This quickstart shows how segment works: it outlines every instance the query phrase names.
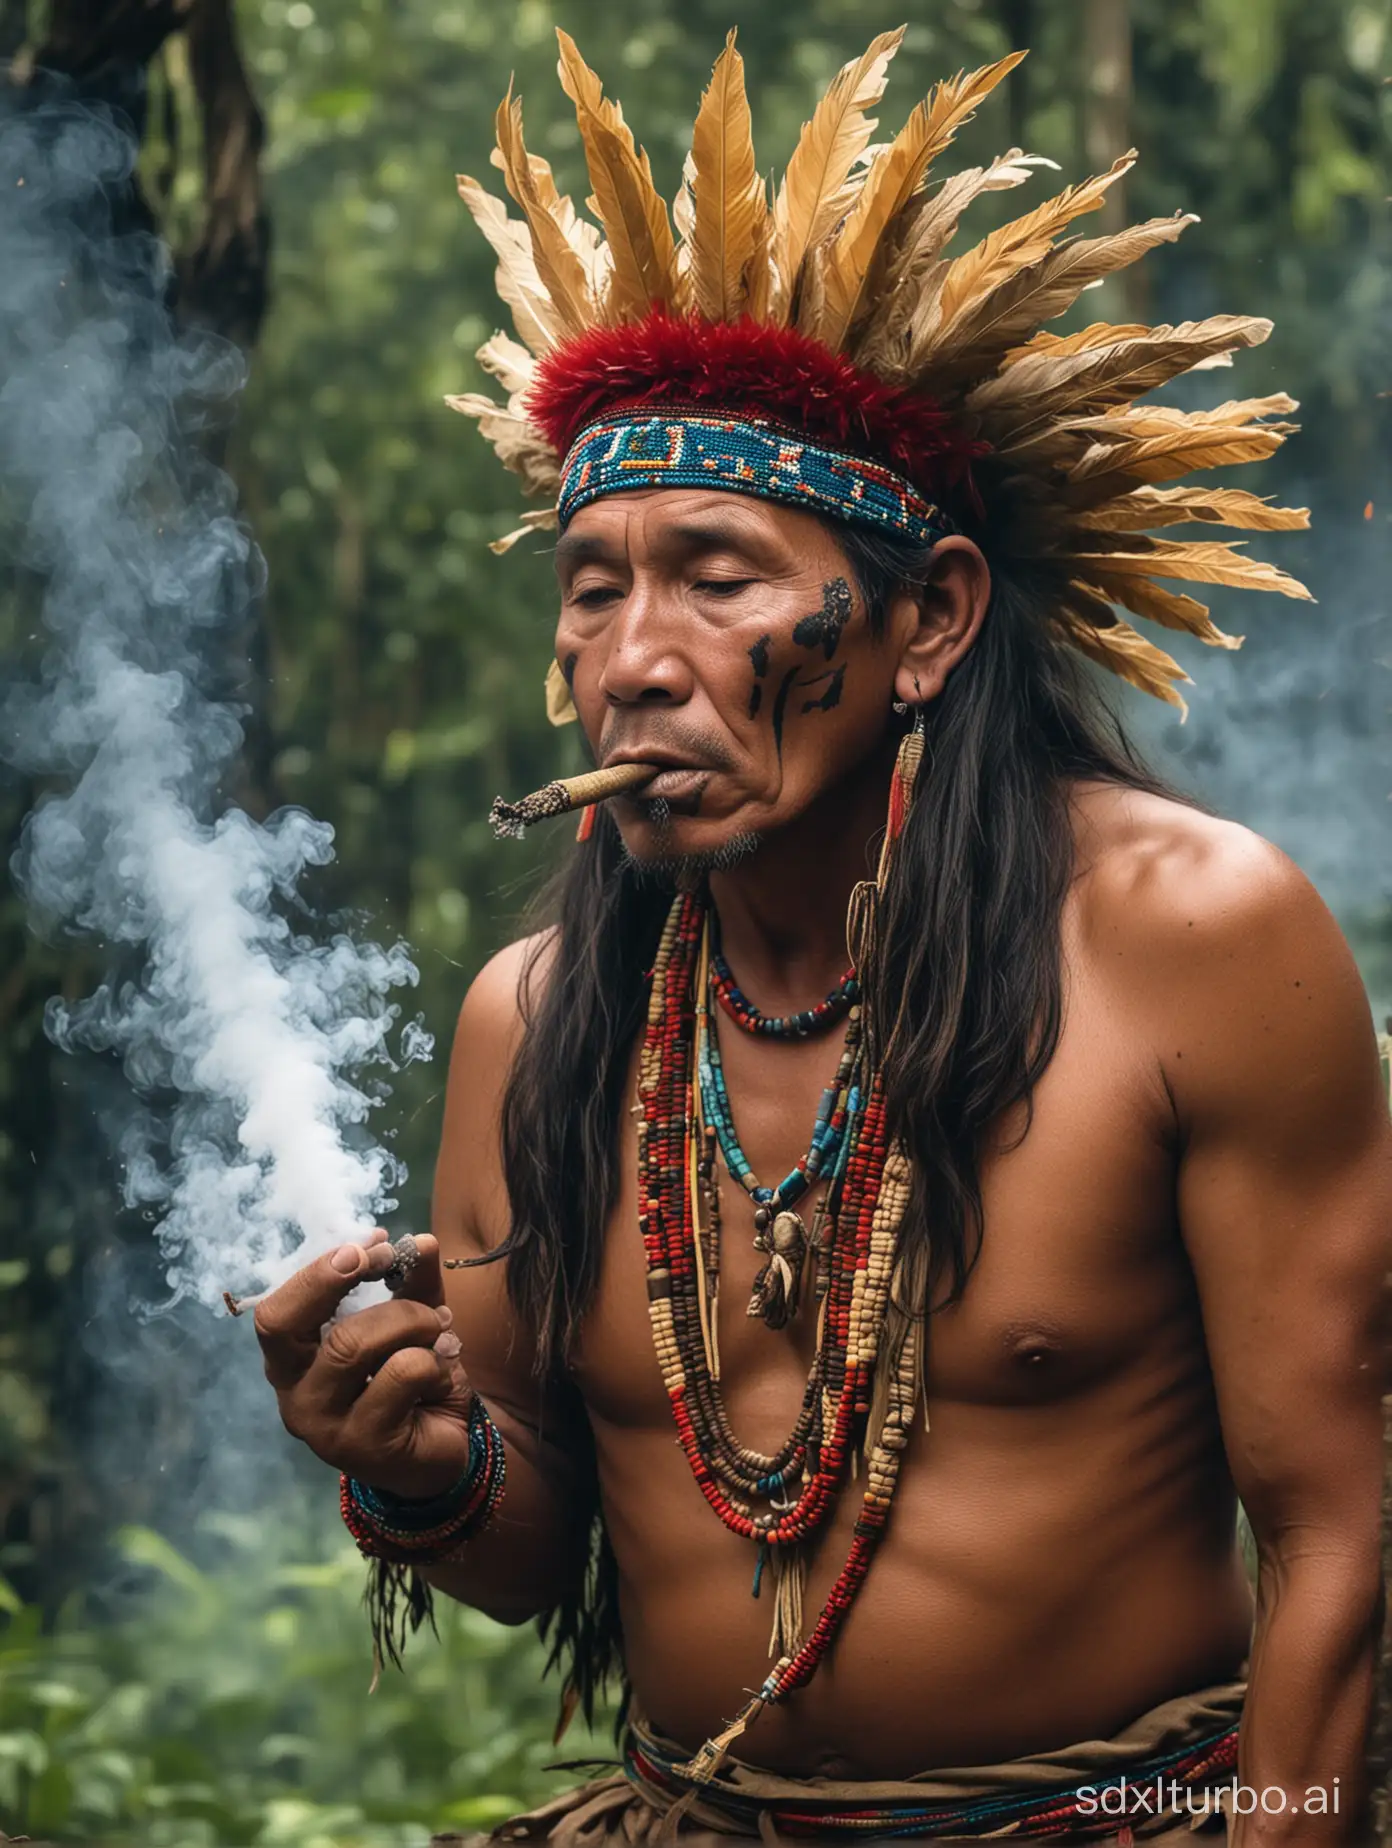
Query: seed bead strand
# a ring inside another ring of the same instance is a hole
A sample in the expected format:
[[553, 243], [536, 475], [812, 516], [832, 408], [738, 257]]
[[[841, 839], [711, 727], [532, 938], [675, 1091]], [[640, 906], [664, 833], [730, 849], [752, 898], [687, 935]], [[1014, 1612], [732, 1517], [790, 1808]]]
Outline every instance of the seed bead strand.
[[720, 950], [714, 948], [711, 960], [712, 988], [721, 1007], [735, 1025], [749, 1034], [778, 1038], [806, 1038], [828, 1029], [846, 1015], [859, 998], [859, 987], [854, 968], [848, 969], [824, 999], [813, 1007], [787, 1016], [764, 1015], [740, 990]]
[[[699, 904], [688, 898], [677, 902], [655, 964], [653, 1004], [643, 1063], [644, 1232], [650, 1260], [650, 1294], [655, 1336], [682, 1445], [702, 1492], [733, 1532], [795, 1546], [824, 1520], [849, 1462], [857, 1404], [868, 1405], [873, 1348], [859, 1339], [853, 1365], [846, 1345], [864, 1317], [865, 1275], [869, 1268], [875, 1187], [883, 1160], [883, 1103], [875, 1097], [866, 1112], [870, 1146], [853, 1151], [846, 1165], [846, 1183], [864, 1182], [851, 1241], [837, 1240], [831, 1285], [825, 1302], [821, 1404], [830, 1428], [808, 1452], [806, 1479], [796, 1504], [779, 1515], [754, 1516], [744, 1495], [726, 1493], [712, 1464], [721, 1444], [723, 1418], [712, 1419], [716, 1397], [700, 1347], [692, 1286], [697, 1283], [692, 1253], [687, 1157], [693, 1127], [687, 1080], [691, 1032], [691, 977], [697, 957]], [[784, 1486], [762, 1473], [751, 1489], [775, 1493]], [[765, 1462], [743, 1452], [737, 1463], [744, 1464]]]

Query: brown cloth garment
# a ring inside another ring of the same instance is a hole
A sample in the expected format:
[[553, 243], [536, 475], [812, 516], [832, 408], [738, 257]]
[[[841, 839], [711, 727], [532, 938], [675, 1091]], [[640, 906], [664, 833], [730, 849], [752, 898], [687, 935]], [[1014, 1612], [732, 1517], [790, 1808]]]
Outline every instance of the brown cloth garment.
[[[713, 1781], [710, 1801], [700, 1797], [664, 1829], [671, 1799], [623, 1771], [597, 1779], [501, 1825], [489, 1836], [436, 1835], [430, 1848], [485, 1848], [485, 1844], [545, 1842], [556, 1848], [653, 1848], [672, 1838], [683, 1848], [729, 1848], [732, 1842], [793, 1843], [794, 1837], [777, 1829], [771, 1811], [786, 1804], [909, 1805], [1060, 1792], [1122, 1776], [1143, 1788], [1147, 1764], [1212, 1735], [1241, 1714], [1247, 1684], [1241, 1679], [1173, 1699], [1147, 1712], [1109, 1740], [1096, 1740], [995, 1765], [932, 1770], [901, 1782], [854, 1782], [782, 1776], [727, 1758]], [[993, 1834], [914, 1836], [917, 1841], [947, 1843], [995, 1841], [1069, 1848], [1075, 1844], [1145, 1844], [1145, 1848], [1217, 1845], [1227, 1837], [1226, 1802], [1233, 1780], [1229, 1771], [1215, 1785], [1216, 1797], [1207, 1815], [1196, 1792], [1192, 1820], [1180, 1795], [1180, 1812], [1118, 1816], [1109, 1834], [1027, 1836], [1015, 1824]], [[722, 1791], [761, 1806], [757, 1835], [733, 1826], [718, 1804]], [[797, 1830], [796, 1841], [843, 1842], [851, 1838], [844, 1829], [815, 1834], [805, 1822]], [[681, 1758], [681, 1749], [635, 1723], [639, 1744], [645, 1736], [666, 1756]], [[886, 1839], [867, 1829], [857, 1839]]]

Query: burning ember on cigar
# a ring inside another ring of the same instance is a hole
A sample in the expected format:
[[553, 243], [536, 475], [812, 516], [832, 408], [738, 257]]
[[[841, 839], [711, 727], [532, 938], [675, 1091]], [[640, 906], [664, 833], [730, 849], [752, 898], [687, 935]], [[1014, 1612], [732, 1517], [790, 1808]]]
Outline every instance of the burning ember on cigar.
[[583, 808], [635, 789], [660, 774], [664, 765], [626, 763], [552, 782], [514, 804], [495, 798], [490, 813], [490, 821], [496, 837], [502, 839], [520, 839], [534, 823]]

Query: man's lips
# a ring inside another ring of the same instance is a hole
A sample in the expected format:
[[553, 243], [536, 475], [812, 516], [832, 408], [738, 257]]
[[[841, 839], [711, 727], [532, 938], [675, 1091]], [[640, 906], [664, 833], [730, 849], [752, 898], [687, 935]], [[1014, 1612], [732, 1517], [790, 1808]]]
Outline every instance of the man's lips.
[[642, 801], [661, 798], [677, 801], [696, 792], [714, 773], [714, 766], [680, 759], [665, 753], [643, 753], [636, 751], [616, 754], [606, 760], [604, 768], [608, 769], [631, 763], [652, 766], [653, 775], [646, 781], [625, 792], [627, 800]]

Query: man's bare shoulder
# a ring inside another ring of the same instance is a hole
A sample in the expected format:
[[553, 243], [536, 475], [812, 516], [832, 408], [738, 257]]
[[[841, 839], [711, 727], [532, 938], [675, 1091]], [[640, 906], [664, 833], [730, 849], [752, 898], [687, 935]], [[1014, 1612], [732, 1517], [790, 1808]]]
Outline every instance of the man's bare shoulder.
[[527, 1017], [540, 1000], [553, 951], [555, 931], [548, 929], [519, 938], [496, 952], [482, 967], [465, 993], [456, 1033], [456, 1048], [462, 1038], [469, 1045], [503, 1052], [513, 1048]]
[[1078, 852], [1077, 913], [1084, 942], [1124, 987], [1128, 999], [1144, 1021], [1173, 1090], [1195, 1099], [1204, 1090], [1230, 1096], [1236, 1086], [1270, 1085], [1274, 1063], [1289, 1074], [1326, 1075], [1331, 1096], [1349, 1096], [1337, 1073], [1360, 1086], [1376, 1063], [1370, 1011], [1357, 966], [1338, 925], [1310, 881], [1281, 850], [1249, 829], [1178, 802], [1139, 791], [1084, 785], [1074, 795]]
[[1124, 787], [1090, 783], [1077, 786], [1073, 796], [1080, 890], [1090, 921], [1105, 928], [1134, 930], [1156, 949], [1175, 932], [1185, 933], [1175, 941], [1191, 951], [1197, 934], [1203, 941], [1249, 925], [1255, 915], [1318, 899], [1306, 878], [1281, 850], [1245, 826], [1211, 815], [1182, 801]]

